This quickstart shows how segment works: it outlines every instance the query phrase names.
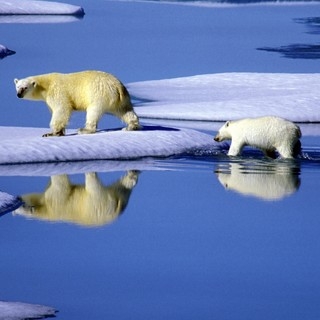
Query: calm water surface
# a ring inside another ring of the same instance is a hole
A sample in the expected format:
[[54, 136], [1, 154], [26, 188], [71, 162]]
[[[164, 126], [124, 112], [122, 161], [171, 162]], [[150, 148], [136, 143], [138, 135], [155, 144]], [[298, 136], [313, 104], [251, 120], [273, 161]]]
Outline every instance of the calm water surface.
[[[259, 153], [248, 150], [243, 157], [232, 160], [223, 155], [192, 155], [171, 159], [147, 159], [130, 162], [95, 162], [1, 167], [0, 190], [42, 204], [29, 212], [27, 207], [2, 216], [0, 222], [0, 260], [1, 300], [25, 302], [52, 306], [59, 310], [57, 319], [247, 319], [319, 319], [320, 277], [320, 219], [319, 212], [320, 150], [318, 135], [303, 137], [302, 143], [306, 157], [295, 161], [261, 159]], [[275, 48], [302, 43], [315, 44], [318, 36], [308, 33], [308, 24], [295, 23], [294, 18], [314, 17], [319, 7], [303, 6], [298, 8], [280, 6], [215, 9], [135, 3], [98, 1], [94, 4], [82, 2], [87, 14], [82, 21], [60, 24], [0, 24], [1, 43], [18, 52], [0, 62], [2, 103], [0, 125], [47, 127], [49, 120], [48, 111], [42, 105], [18, 101], [15, 96], [12, 78], [53, 71], [67, 72], [93, 68], [112, 72], [125, 82], [185, 76], [204, 73], [239, 71], [266, 72], [320, 72], [318, 59], [283, 57], [282, 52], [270, 52], [256, 48]], [[83, 188], [92, 184], [99, 186], [99, 192], [88, 198]], [[101, 122], [102, 127], [119, 126], [118, 120], [108, 117]], [[70, 127], [80, 127], [84, 117], [77, 115], [71, 121]], [[89, 209], [78, 202], [86, 197]], [[97, 215], [100, 206], [107, 214]]]

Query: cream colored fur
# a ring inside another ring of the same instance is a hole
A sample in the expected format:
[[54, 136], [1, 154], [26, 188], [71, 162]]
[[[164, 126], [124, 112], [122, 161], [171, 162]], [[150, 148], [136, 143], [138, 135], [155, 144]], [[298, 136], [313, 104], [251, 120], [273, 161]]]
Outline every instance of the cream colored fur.
[[73, 111], [86, 111], [86, 123], [84, 128], [79, 130], [79, 133], [92, 133], [96, 132], [98, 122], [105, 113], [109, 113], [118, 117], [127, 124], [127, 130], [135, 130], [139, 129], [139, 120], [133, 108], [128, 91], [122, 83], [111, 74], [99, 71], [85, 71], [81, 72], [65, 74], [57, 73], [52, 73], [34, 76], [18, 80], [14, 80], [16, 87], [18, 97], [30, 100], [38, 100], [46, 102], [52, 114], [50, 125], [52, 132], [43, 136], [55, 136], [64, 135], [67, 124]]
[[132, 189], [134, 188], [138, 180], [139, 172], [135, 171], [130, 171], [116, 182], [109, 186], [103, 186], [100, 181], [96, 173], [89, 173], [85, 174], [85, 185], [76, 185], [71, 183], [67, 175], [62, 175], [52, 176], [49, 184], [44, 193], [25, 194], [20, 197], [24, 203], [23, 206], [16, 210], [15, 213], [34, 218], [51, 221], [70, 222], [86, 226], [98, 226], [110, 223], [116, 219], [123, 211], [126, 207], [130, 197]]

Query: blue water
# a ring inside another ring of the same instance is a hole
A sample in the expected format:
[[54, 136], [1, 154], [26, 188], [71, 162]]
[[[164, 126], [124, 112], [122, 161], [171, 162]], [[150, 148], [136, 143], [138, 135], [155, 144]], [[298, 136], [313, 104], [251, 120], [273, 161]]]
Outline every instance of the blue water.
[[[226, 156], [202, 155], [168, 159], [150, 159], [133, 162], [94, 162], [99, 181], [105, 186], [113, 185], [130, 170], [139, 169], [137, 185], [118, 204], [128, 203], [112, 222], [94, 228], [73, 222], [57, 222], [40, 219], [30, 219], [10, 212], [0, 218], [0, 261], [1, 300], [18, 301], [52, 306], [58, 310], [57, 319], [221, 319], [226, 320], [255, 319], [320, 319], [319, 298], [320, 294], [319, 181], [319, 157], [319, 136], [303, 136], [302, 145], [309, 158], [287, 161], [262, 159], [257, 152], [247, 151], [243, 157], [231, 161]], [[96, 1], [70, 2], [84, 5], [86, 14], [83, 20], [65, 24], [0, 24], [1, 43], [18, 53], [0, 61], [2, 106], [0, 112], [0, 125], [48, 127], [49, 111], [40, 103], [16, 100], [13, 78], [54, 71], [67, 72], [93, 68], [112, 72], [125, 83], [153, 79], [160, 79], [218, 72], [320, 72], [319, 60], [301, 57], [295, 59], [257, 48], [277, 48], [294, 44], [316, 44], [318, 35], [308, 32], [310, 24], [299, 23], [294, 19], [304, 19], [317, 16], [318, 6], [249, 6], [230, 8], [208, 8], [146, 3]], [[51, 169], [41, 176], [32, 176], [32, 168], [23, 173], [11, 166], [0, 179], [0, 190], [14, 195], [43, 194], [49, 186]], [[55, 172], [68, 175], [75, 191], [84, 185], [86, 168], [92, 164], [71, 163]], [[272, 200], [263, 199], [265, 187], [270, 184], [279, 197]], [[101, 123], [101, 127], [119, 126], [118, 119], [107, 117]], [[70, 127], [79, 127], [84, 120], [80, 114], [72, 119]], [[50, 218], [64, 220], [64, 206]], [[231, 178], [226, 186], [219, 181], [219, 173]], [[253, 186], [256, 194], [243, 194], [248, 185]], [[57, 191], [56, 204], [63, 204]], [[119, 188], [111, 194], [117, 199]]]

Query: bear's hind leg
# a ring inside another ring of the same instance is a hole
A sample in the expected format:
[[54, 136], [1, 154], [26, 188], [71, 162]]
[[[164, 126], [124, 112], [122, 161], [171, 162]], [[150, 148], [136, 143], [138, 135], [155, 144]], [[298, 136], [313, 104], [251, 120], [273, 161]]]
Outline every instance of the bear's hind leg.
[[285, 146], [277, 148], [278, 153], [279, 153], [281, 158], [286, 159], [292, 159], [294, 158], [293, 147], [288, 146]]
[[300, 140], [298, 140], [294, 142], [294, 144], [287, 146], [282, 146], [277, 149], [279, 153], [282, 158], [292, 159], [298, 156], [299, 155], [301, 155], [301, 144]]
[[94, 125], [88, 126], [86, 124], [85, 128], [82, 128], [78, 129], [78, 133], [81, 134], [91, 134], [96, 133], [96, 128], [97, 128], [96, 124], [94, 127]]
[[125, 114], [120, 117], [127, 125], [127, 127], [122, 130], [132, 131], [141, 129], [139, 122], [139, 119], [135, 112], [132, 109], [131, 111], [127, 111]]
[[81, 134], [91, 134], [96, 132], [97, 128], [98, 121], [99, 121], [103, 114], [104, 113], [101, 108], [92, 107], [88, 107], [86, 116], [86, 120], [85, 127], [78, 130], [78, 133]]

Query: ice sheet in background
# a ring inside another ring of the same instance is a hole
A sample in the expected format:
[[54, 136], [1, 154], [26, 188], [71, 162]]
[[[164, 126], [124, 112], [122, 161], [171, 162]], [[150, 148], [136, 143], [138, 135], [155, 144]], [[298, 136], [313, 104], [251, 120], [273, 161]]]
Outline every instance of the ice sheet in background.
[[62, 3], [60, 2], [38, 1], [14, 0], [8, 1], [0, 1], [0, 23], [61, 23], [72, 22], [76, 21], [80, 19], [84, 16], [84, 9], [80, 6]]
[[306, 74], [226, 73], [218, 74], [198, 75], [189, 77], [151, 81], [138, 82], [129, 84], [128, 88], [132, 96], [143, 101], [137, 104], [136, 111], [140, 117], [150, 119], [188, 120], [211, 121], [225, 121], [248, 117], [254, 117], [272, 115], [283, 117], [296, 122], [320, 122], [320, 110], [319, 106], [320, 96], [320, 74]]
[[83, 15], [84, 11], [81, 7], [73, 5], [58, 2], [40, 1], [13, 0], [6, 1], [0, 1], [0, 14], [3, 15], [46, 15], [50, 14], [61, 15]]

